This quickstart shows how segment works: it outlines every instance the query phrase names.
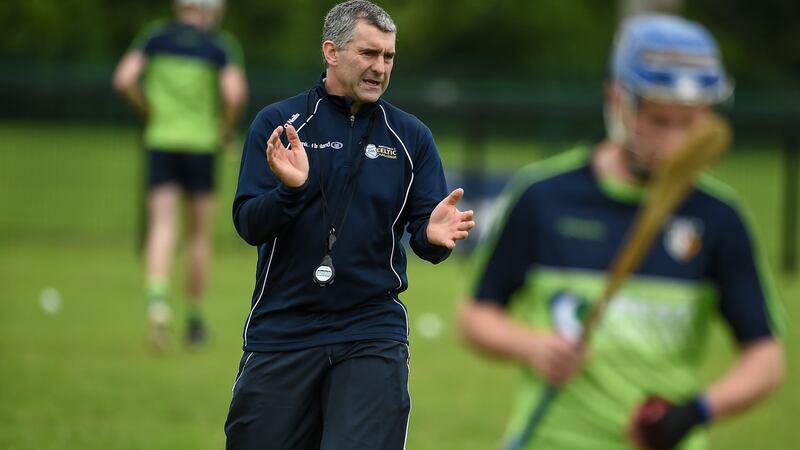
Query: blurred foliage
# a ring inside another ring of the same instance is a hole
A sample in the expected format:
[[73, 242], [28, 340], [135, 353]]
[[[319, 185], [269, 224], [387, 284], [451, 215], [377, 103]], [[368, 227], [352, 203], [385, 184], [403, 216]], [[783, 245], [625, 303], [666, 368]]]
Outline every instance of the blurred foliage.
[[[570, 81], [601, 80], [605, 74], [608, 49], [617, 20], [617, 2], [609, 0], [539, 0], [534, 2], [518, 0], [463, 0], [457, 3], [416, 0], [395, 0], [381, 3], [398, 23], [398, 72], [424, 73], [434, 77], [443, 75], [518, 80], [532, 79]], [[129, 45], [134, 35], [148, 22], [171, 15], [171, 3], [166, 0], [6, 0], [0, 3], [0, 26], [4, 31], [0, 49], [5, 70], [17, 63], [31, 64], [70, 63], [108, 67], [114, 63]], [[686, 14], [707, 24], [719, 38], [731, 70], [738, 80], [763, 84], [791, 86], [800, 69], [800, 2], [781, 0], [693, 0], [687, 1]], [[303, 0], [284, 2], [257, 0], [230, 0], [223, 26], [239, 38], [245, 50], [248, 68], [258, 71], [277, 69], [294, 72], [322, 69], [321, 58], [318, 51], [322, 18], [335, 1]]]
[[768, 85], [779, 84], [797, 88], [800, 71], [800, 2], [789, 0], [687, 0], [687, 15], [699, 18], [709, 25], [719, 40], [731, 72], [741, 81], [755, 84]]

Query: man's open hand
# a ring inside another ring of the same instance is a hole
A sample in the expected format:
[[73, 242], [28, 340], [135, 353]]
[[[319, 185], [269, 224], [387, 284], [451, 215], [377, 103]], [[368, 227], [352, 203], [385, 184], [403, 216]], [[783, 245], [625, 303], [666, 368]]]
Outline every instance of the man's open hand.
[[456, 241], [466, 239], [469, 231], [476, 225], [473, 219], [474, 215], [472, 210], [462, 212], [457, 209], [456, 205], [463, 196], [464, 192], [460, 187], [452, 192], [438, 204], [431, 214], [429, 222], [426, 231], [427, 240], [432, 244], [446, 247], [452, 250], [456, 245]]
[[283, 132], [284, 127], [280, 126], [275, 129], [267, 141], [267, 160], [271, 169], [283, 184], [291, 188], [296, 188], [301, 186], [306, 182], [309, 172], [309, 164], [306, 152], [293, 125], [287, 125], [286, 130], [290, 148], [285, 147], [279, 138]]

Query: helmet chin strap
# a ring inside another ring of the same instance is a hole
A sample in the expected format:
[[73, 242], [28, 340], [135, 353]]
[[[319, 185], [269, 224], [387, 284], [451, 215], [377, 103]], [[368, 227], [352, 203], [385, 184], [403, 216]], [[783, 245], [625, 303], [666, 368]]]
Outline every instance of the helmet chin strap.
[[651, 178], [651, 170], [639, 162], [635, 156], [635, 150], [631, 147], [630, 138], [632, 134], [627, 128], [624, 122], [622, 108], [628, 108], [635, 115], [640, 100], [637, 96], [626, 89], [620, 89], [621, 97], [621, 103], [619, 108], [610, 107], [607, 103], [604, 109], [604, 120], [607, 132], [608, 139], [615, 144], [622, 148], [623, 163], [630, 175], [640, 182], [645, 182]]
[[608, 139], [615, 144], [622, 146], [625, 144], [627, 137], [627, 131], [622, 120], [620, 112], [615, 110], [610, 105], [606, 104], [603, 111], [605, 126]]

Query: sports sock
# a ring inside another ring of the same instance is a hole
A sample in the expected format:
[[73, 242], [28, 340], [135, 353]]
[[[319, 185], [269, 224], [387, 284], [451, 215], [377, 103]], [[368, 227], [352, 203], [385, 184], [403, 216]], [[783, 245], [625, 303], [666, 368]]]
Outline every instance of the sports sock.
[[202, 321], [203, 316], [202, 307], [201, 305], [189, 303], [187, 307], [187, 316], [190, 321]]
[[146, 292], [149, 302], [166, 302], [168, 291], [168, 284], [165, 279], [157, 278], [151, 278], [147, 280]]

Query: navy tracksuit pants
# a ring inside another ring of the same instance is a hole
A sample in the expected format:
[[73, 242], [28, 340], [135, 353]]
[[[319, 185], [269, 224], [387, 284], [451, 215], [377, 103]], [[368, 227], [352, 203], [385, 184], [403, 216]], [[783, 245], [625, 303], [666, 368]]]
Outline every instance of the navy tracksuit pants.
[[408, 348], [406, 344], [388, 340], [374, 340], [329, 345], [294, 351], [274, 352], [244, 352], [234, 385], [233, 396], [225, 428], [228, 450], [399, 450], [404, 449], [410, 408], [410, 398], [408, 390]]

